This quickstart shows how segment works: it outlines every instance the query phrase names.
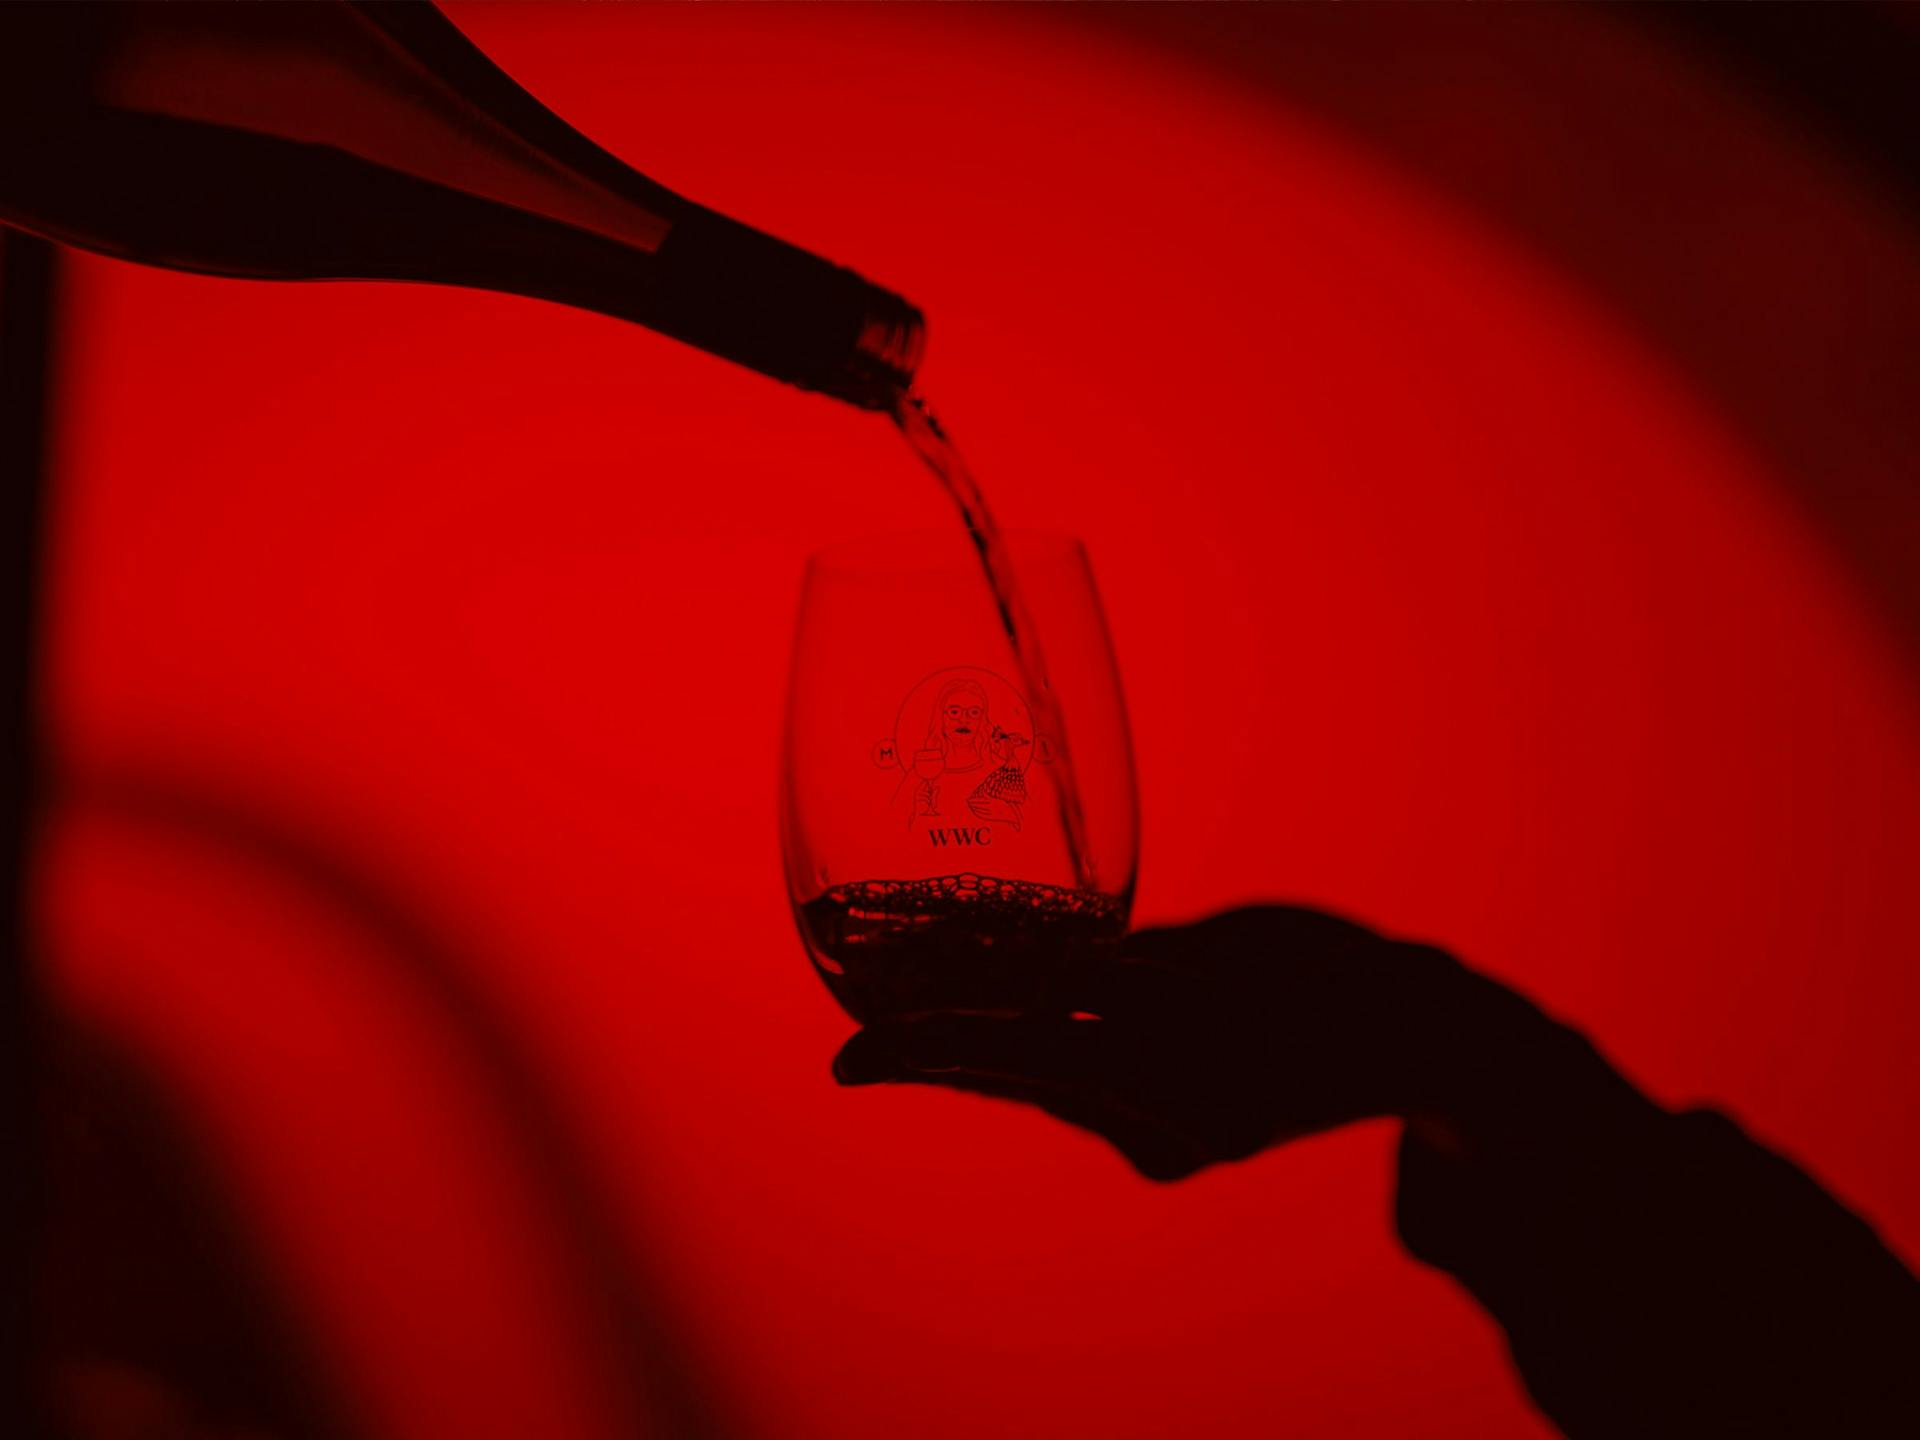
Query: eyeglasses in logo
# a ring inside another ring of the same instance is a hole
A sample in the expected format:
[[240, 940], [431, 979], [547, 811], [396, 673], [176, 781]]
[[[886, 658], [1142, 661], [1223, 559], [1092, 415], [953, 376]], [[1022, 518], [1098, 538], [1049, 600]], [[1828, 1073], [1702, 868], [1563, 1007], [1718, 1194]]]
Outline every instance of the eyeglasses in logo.
[[872, 745], [869, 756], [879, 768], [900, 770], [889, 813], [912, 833], [925, 833], [933, 846], [991, 845], [999, 831], [1020, 832], [1028, 817], [1030, 767], [1034, 761], [1049, 762], [1052, 750], [1046, 736], [1034, 736], [1030, 709], [1017, 690], [992, 671], [965, 666], [942, 669], [922, 679], [904, 698], [896, 715], [893, 733]]

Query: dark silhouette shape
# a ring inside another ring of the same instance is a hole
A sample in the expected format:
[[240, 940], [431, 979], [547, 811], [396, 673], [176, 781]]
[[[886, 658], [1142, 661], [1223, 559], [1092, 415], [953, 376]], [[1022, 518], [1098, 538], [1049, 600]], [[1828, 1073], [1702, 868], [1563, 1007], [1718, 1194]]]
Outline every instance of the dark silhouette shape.
[[1312, 911], [1267, 906], [1130, 936], [1119, 957], [1063, 980], [1055, 1015], [1015, 1019], [953, 1014], [873, 1026], [854, 1034], [834, 1063], [842, 1084], [913, 1081], [1028, 1102], [1107, 1139], [1144, 1175], [1166, 1182], [1356, 1118], [1404, 1117], [1396, 1219], [1413, 1255], [1454, 1275], [1505, 1327], [1517, 1367], [1540, 1409], [1574, 1440], [1648, 1440], [1652, 1437], [1920, 1435], [1920, 1286], [1867, 1225], [1795, 1167], [1713, 1112], [1670, 1113], [1639, 1093], [1579, 1035], [1437, 949], [1388, 941], [1356, 925]]
[[454, 285], [542, 299], [635, 322], [770, 376], [871, 410], [890, 411], [920, 362], [925, 327], [918, 308], [840, 266], [672, 193], [595, 144], [515, 82], [431, 4], [357, 0], [274, 7], [187, 3], [161, 7], [124, 3], [0, 6], [0, 220], [49, 239], [148, 264], [252, 280], [377, 279]]
[[367, 932], [371, 955], [384, 977], [413, 994], [458, 1046], [474, 1084], [476, 1104], [499, 1123], [536, 1198], [575, 1303], [607, 1349], [601, 1369], [612, 1381], [617, 1423], [625, 1434], [659, 1431], [682, 1440], [713, 1440], [734, 1430], [718, 1398], [723, 1392], [684, 1334], [684, 1321], [664, 1302], [664, 1288], [631, 1244], [543, 1069], [527, 1051], [504, 1007], [479, 984], [459, 950], [398, 893], [306, 829], [280, 819], [257, 804], [223, 796], [216, 787], [173, 779], [157, 767], [131, 766], [122, 771], [69, 778], [50, 793], [49, 802], [161, 831], [181, 844], [201, 843], [280, 875]]
[[195, 1126], [171, 1103], [148, 1067], [107, 1035], [79, 1025], [51, 1023], [42, 1027], [44, 1059], [39, 1087], [46, 1200], [35, 1307], [35, 1358], [49, 1393], [47, 1433], [72, 1440], [114, 1440], [134, 1436], [245, 1436], [268, 1440], [330, 1440], [362, 1432], [339, 1413], [334, 1390], [313, 1367], [296, 1323], [248, 1235], [219, 1169], [205, 1153]]
[[[0, 1145], [7, 1161], [0, 1187], [0, 1220], [10, 1236], [0, 1286], [7, 1294], [25, 1293], [36, 1236], [32, 1230], [31, 1093], [36, 1056], [35, 1011], [41, 1003], [29, 968], [26, 863], [37, 810], [37, 764], [41, 742], [35, 686], [42, 630], [34, 604], [40, 580], [40, 542], [48, 465], [47, 413], [53, 384], [54, 316], [58, 266], [54, 247], [26, 234], [0, 226], [0, 988], [0, 1026]], [[0, 1422], [30, 1433], [39, 1420], [17, 1363], [0, 1380]], [[23, 1307], [12, 1306], [0, 1342], [8, 1356], [24, 1355], [30, 1332]]]

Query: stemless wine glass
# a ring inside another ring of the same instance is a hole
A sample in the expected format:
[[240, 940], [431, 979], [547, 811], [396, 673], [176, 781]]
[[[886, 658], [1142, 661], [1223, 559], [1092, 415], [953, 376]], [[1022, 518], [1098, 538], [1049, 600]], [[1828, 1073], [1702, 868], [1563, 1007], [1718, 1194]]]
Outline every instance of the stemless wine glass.
[[[1127, 927], [1137, 856], [1137, 805], [1129, 730], [1106, 623], [1085, 550], [1072, 538], [1017, 532], [1004, 536], [1004, 553], [1019, 594], [1003, 610], [964, 531], [895, 534], [840, 545], [811, 558], [801, 597], [786, 718], [781, 830], [790, 895], [807, 950], [828, 988], [862, 1022], [942, 1011], [1005, 1015], [1054, 1009], [1058, 979], [1076, 965], [1099, 961]], [[1014, 616], [1025, 639], [1017, 651], [1004, 616]]]

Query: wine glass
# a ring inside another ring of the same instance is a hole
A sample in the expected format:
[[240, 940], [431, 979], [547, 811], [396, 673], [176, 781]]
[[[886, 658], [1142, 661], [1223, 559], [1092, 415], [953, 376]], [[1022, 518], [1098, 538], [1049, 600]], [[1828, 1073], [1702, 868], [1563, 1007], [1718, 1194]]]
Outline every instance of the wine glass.
[[[1137, 855], [1137, 802], [1126, 712], [1104, 616], [1085, 548], [1072, 538], [1017, 532], [1004, 536], [1005, 567], [1019, 593], [999, 604], [965, 529], [896, 535], [843, 544], [811, 557], [801, 594], [786, 718], [781, 809], [786, 875], [800, 933], [816, 969], [845, 1009], [862, 1022], [942, 1011], [1007, 1015], [1052, 1010], [1058, 979], [1080, 964], [1099, 962], [1128, 924]], [[1023, 643], [1010, 637], [1006, 616], [1016, 617]]]

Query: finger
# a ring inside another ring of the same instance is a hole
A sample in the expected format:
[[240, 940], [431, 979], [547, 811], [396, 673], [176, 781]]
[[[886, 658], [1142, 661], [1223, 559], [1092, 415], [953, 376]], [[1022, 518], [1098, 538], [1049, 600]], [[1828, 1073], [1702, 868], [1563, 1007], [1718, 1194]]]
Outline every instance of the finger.
[[863, 1086], [907, 1078], [910, 1073], [904, 1069], [893, 1051], [870, 1030], [861, 1029], [848, 1038], [832, 1061], [832, 1072], [837, 1083], [843, 1086]]
[[1056, 1018], [1007, 1020], [965, 1015], [938, 1015], [869, 1027], [867, 1044], [889, 1055], [897, 1067], [916, 1076], [958, 1072], [978, 1077], [996, 1077], [1058, 1089], [1103, 1089], [1107, 1034], [1099, 1022]]
[[1146, 1177], [1159, 1180], [1183, 1178], [1217, 1158], [1175, 1114], [1139, 1102], [1138, 1058], [1126, 1032], [1106, 1022], [1044, 1019], [1014, 1021], [964, 1016], [938, 1016], [872, 1029], [870, 1043], [888, 1051], [899, 1068], [895, 1078], [1022, 1101], [1108, 1140]]
[[1150, 1121], [1093, 1089], [1069, 1089], [1056, 1084], [1033, 1083], [1009, 1076], [955, 1070], [909, 1071], [897, 1077], [902, 1081], [1026, 1104], [1109, 1143], [1141, 1176], [1163, 1183], [1184, 1179], [1218, 1159], [1190, 1136]]
[[1111, 950], [1091, 956], [1075, 956], [1064, 961], [1047, 981], [1043, 996], [1043, 1009], [1061, 1014], [1091, 1015], [1103, 1018], [1156, 1012], [1188, 985], [1188, 978], [1174, 967], [1143, 959], [1132, 959]]
[[833, 1063], [834, 1078], [842, 1085], [855, 1086], [954, 1072], [1000, 1077], [1026, 1084], [1069, 1088], [1097, 1084], [1096, 1044], [1086, 1022], [1062, 1019], [1006, 1020], [967, 1016], [935, 1016], [909, 1021], [881, 1022], [858, 1031], [845, 1042]]

